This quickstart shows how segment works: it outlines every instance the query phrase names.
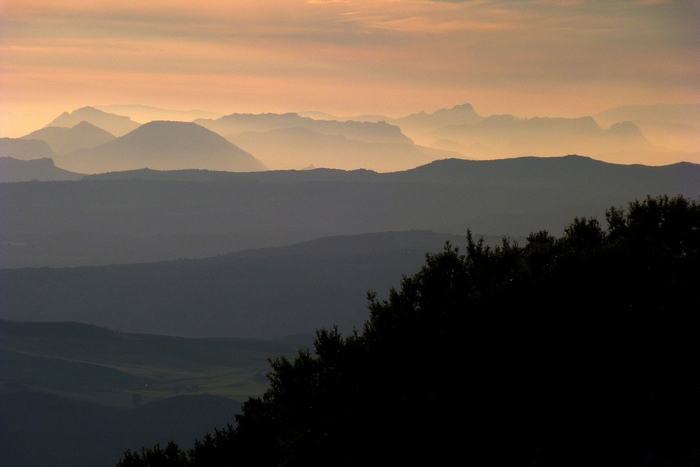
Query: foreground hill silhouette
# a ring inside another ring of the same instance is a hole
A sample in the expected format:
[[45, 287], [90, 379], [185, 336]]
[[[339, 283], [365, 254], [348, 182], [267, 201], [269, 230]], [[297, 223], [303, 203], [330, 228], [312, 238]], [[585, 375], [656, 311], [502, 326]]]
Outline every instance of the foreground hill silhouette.
[[96, 173], [139, 169], [144, 167], [161, 170], [172, 170], [193, 168], [236, 172], [265, 170], [265, 166], [253, 156], [234, 145], [219, 135], [203, 127], [191, 122], [153, 121], [142, 125], [125, 135], [95, 147], [77, 150], [60, 156], [57, 161], [60, 166], [69, 170], [85, 173]]
[[627, 209], [611, 207], [606, 213], [607, 229], [596, 219], [576, 218], [558, 238], [544, 230], [531, 233], [523, 246], [506, 241], [491, 249], [468, 235], [464, 253], [448, 243], [441, 253], [427, 255], [420, 272], [405, 277], [385, 300], [369, 293], [369, 317], [360, 331], [344, 336], [336, 328], [318, 329], [313, 351], [300, 351], [295, 358], [280, 357], [271, 361], [270, 388], [260, 397], [249, 398], [227, 428], [202, 435], [191, 449], [180, 449], [176, 442], [126, 452], [117, 467], [206, 466], [448, 465], [454, 462], [484, 466], [529, 465], [580, 467], [589, 466], [696, 465], [700, 448], [700, 375], [695, 369], [700, 363], [695, 339], [700, 320], [697, 286], [700, 278], [700, 203], [683, 198], [663, 196], [630, 202]]

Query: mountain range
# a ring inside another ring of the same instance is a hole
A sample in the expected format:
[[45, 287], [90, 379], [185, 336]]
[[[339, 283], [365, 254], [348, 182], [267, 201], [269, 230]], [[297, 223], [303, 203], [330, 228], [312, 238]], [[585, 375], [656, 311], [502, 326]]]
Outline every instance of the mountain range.
[[381, 142], [353, 139], [341, 134], [330, 134], [303, 127], [290, 127], [258, 132], [249, 131], [227, 135], [228, 140], [265, 160], [267, 164], [279, 170], [302, 168], [333, 168], [345, 170], [353, 170], [359, 168], [369, 168], [381, 172], [389, 172], [399, 170], [405, 170], [440, 159], [458, 156], [456, 152], [419, 147], [410, 141]]
[[651, 195], [681, 195], [696, 199], [700, 194], [699, 105], [628, 107], [576, 119], [478, 114], [470, 104], [394, 118], [374, 114], [346, 118], [316, 112], [220, 115], [202, 111], [173, 111], [142, 106], [86, 107], [61, 115], [44, 127], [19, 138], [0, 138], [0, 417], [0, 463], [19, 467], [112, 465], [124, 451], [176, 439], [182, 446], [232, 420], [247, 396], [260, 394], [266, 386], [267, 358], [307, 347], [316, 329], [336, 326], [345, 336], [362, 325], [367, 316], [367, 291], [381, 299], [424, 264], [426, 253], [440, 251], [447, 242], [461, 248], [469, 231], [493, 248], [505, 237], [522, 244], [530, 233], [544, 230], [556, 236], [575, 218], [593, 218], [605, 223], [605, 211]]
[[63, 466], [68, 467], [110, 467], [115, 465], [126, 449], [137, 450], [143, 445], [166, 444], [173, 440], [182, 446], [191, 446], [206, 433], [234, 422], [234, 415], [248, 397], [258, 395], [265, 389], [268, 360], [271, 356], [289, 355], [310, 345], [310, 338], [262, 341], [250, 339], [187, 339], [154, 335], [122, 333], [81, 323], [23, 323], [0, 320], [0, 359], [2, 366], [0, 390], [0, 459], [3, 465], [17, 467]]
[[46, 142], [55, 154], [60, 156], [81, 149], [95, 147], [104, 144], [116, 138], [108, 131], [102, 129], [84, 120], [79, 123], [71, 127], [49, 126], [42, 128], [22, 137], [22, 139], [29, 140], [38, 140]]
[[463, 236], [469, 228], [476, 234], [521, 237], [541, 228], [557, 233], [574, 217], [597, 217], [603, 221], [606, 208], [625, 205], [633, 199], [662, 194], [697, 197], [700, 192], [700, 164], [682, 163], [662, 167], [612, 164], [574, 155], [554, 158], [527, 157], [485, 161], [454, 159], [439, 160], [410, 170], [386, 173], [363, 170], [346, 171], [329, 169], [237, 172], [194, 170], [165, 171], [143, 170], [96, 174], [77, 181], [0, 183], [0, 267], [72, 266], [155, 261], [213, 256], [247, 249], [280, 246], [329, 236], [410, 230], [427, 230]]
[[134, 264], [63, 268], [0, 269], [0, 294], [3, 304], [0, 319], [19, 321], [71, 321], [90, 324], [126, 332], [188, 337], [214, 337], [276, 339], [292, 335], [312, 335], [316, 329], [336, 325], [345, 333], [360, 327], [366, 318], [366, 293], [373, 289], [383, 296], [393, 286], [398, 286], [402, 274], [417, 271], [427, 252], [439, 252], [447, 240], [457, 245], [463, 243], [464, 236], [444, 234], [426, 231], [408, 231], [355, 235], [334, 236], [282, 247], [248, 250], [208, 258]]
[[[178, 111], [142, 106], [120, 106], [84, 107], [69, 113], [65, 112], [44, 127], [20, 139], [45, 141], [51, 150], [20, 146], [6, 138], [0, 145], [0, 156], [24, 160], [51, 156], [58, 167], [85, 174], [136, 169], [146, 167], [165, 170], [189, 168], [232, 171], [301, 169], [322, 167], [347, 170], [364, 169], [385, 172], [407, 170], [439, 159], [454, 158], [481, 160], [529, 156], [545, 157], [579, 154], [610, 163], [664, 165], [680, 162], [700, 163], [700, 104], [632, 106], [613, 109], [591, 116], [576, 118], [534, 117], [523, 118], [510, 115], [479, 115], [469, 103], [431, 112], [421, 112], [397, 118], [374, 115], [340, 117], [318, 112], [249, 114], [237, 113], [222, 116], [206, 111]], [[214, 135], [190, 130], [179, 138], [183, 123], [195, 123], [226, 139], [240, 150], [249, 154], [247, 163], [224, 163], [219, 152], [207, 153], [221, 143], [213, 143]], [[162, 127], [148, 136], [151, 141], [147, 144], [137, 134], [103, 148], [110, 136], [123, 137], [147, 123], [158, 123]], [[129, 113], [145, 120], [137, 121], [128, 116], [110, 113], [104, 110]], [[184, 149], [198, 156], [187, 160]], [[145, 157], [152, 153], [161, 154], [156, 159]], [[17, 179], [11, 175], [6, 175], [4, 179]]]
[[87, 106], [75, 110], [71, 112], [64, 112], [49, 123], [44, 127], [60, 127], [71, 128], [79, 124], [84, 121], [92, 124], [110, 133], [115, 136], [122, 136], [136, 129], [141, 123], [133, 121], [130, 117], [102, 111], [94, 107]]
[[697, 153], [700, 142], [700, 131], [698, 131], [698, 122], [700, 122], [700, 106], [696, 104], [682, 104], [676, 105], [659, 104], [648, 106], [627, 106], [611, 109], [593, 116], [600, 125], [609, 126], [617, 122], [630, 121], [635, 123], [649, 140], [662, 147], [677, 151], [683, 151], [691, 153]]

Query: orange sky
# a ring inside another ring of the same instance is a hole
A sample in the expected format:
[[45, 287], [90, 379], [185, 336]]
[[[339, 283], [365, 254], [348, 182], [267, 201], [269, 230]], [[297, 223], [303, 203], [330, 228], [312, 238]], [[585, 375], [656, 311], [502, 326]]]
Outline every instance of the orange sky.
[[542, 116], [579, 117], [627, 104], [700, 103], [700, 0], [623, 0], [589, 1], [565, 0], [481, 0], [459, 1], [374, 0], [208, 0], [107, 1], [93, 0], [0, 0], [0, 136], [19, 136], [48, 123], [60, 113], [88, 105], [143, 104], [178, 110], [200, 109], [226, 114], [319, 110], [338, 115], [381, 114], [393, 117], [469, 103], [482, 115], [509, 113], [522, 117]]

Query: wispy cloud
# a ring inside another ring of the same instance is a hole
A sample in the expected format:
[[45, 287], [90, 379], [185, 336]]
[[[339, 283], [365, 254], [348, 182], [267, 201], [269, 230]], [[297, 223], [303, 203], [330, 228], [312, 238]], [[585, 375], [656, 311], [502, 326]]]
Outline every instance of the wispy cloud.
[[602, 2], [567, 0], [478, 0], [456, 1], [418, 0], [214, 0], [206, 2], [175, 0], [100, 2], [77, 0], [11, 0], [0, 3], [0, 97], [7, 107], [33, 102], [58, 104], [147, 100], [154, 105], [179, 99], [184, 105], [217, 104], [217, 111], [230, 111], [232, 106], [257, 106], [260, 110], [285, 107], [319, 108], [329, 111], [413, 111], [470, 102], [514, 111], [527, 105], [535, 112], [572, 113], [646, 99], [656, 101], [700, 100], [700, 36], [695, 32], [700, 21], [700, 1], [617, 0]]

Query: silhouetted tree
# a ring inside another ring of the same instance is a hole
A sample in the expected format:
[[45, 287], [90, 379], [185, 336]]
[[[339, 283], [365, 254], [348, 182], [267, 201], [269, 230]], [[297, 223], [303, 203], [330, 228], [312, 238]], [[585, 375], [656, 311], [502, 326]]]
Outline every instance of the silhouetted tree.
[[261, 397], [249, 399], [236, 417], [236, 426], [207, 435], [186, 453], [176, 447], [127, 452], [118, 467], [176, 465], [284, 466], [421, 465], [639, 466], [647, 459], [663, 459], [688, 466], [700, 448], [700, 353], [697, 342], [700, 319], [700, 204], [682, 197], [663, 196], [630, 203], [628, 211], [613, 207], [606, 212], [607, 230], [595, 219], [575, 219], [558, 239], [545, 231], [531, 233], [523, 246], [505, 239], [493, 248], [467, 234], [466, 253], [448, 243], [442, 252], [428, 255], [419, 272], [402, 278], [399, 289], [390, 289], [387, 299], [379, 300], [374, 292], [368, 295], [369, 317], [361, 330], [343, 338], [336, 328], [317, 330], [313, 351], [302, 351], [294, 358], [271, 359], [270, 387]]

